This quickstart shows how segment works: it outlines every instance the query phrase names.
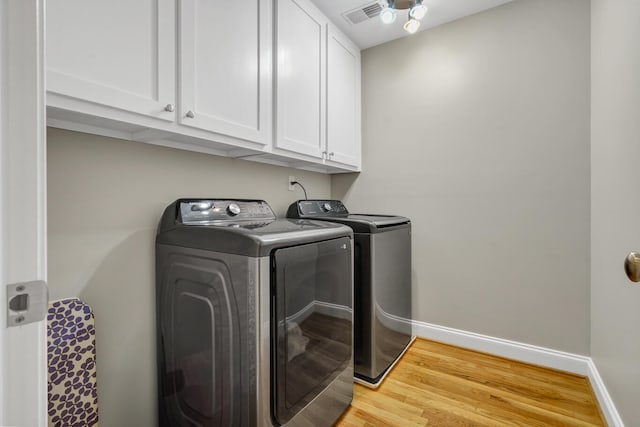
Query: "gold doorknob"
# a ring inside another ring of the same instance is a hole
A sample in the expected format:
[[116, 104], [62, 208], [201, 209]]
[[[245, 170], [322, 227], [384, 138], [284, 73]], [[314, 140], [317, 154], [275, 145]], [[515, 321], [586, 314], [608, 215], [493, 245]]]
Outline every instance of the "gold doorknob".
[[640, 253], [636, 252], [632, 252], [625, 258], [625, 271], [629, 279], [634, 282], [640, 282]]

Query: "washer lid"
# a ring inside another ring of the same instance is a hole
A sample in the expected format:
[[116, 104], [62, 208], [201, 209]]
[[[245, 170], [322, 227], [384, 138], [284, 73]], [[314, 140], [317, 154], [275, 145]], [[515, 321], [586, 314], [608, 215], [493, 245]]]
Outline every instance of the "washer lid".
[[355, 233], [374, 233], [383, 232], [393, 227], [394, 228], [403, 226], [410, 227], [410, 220], [407, 218], [402, 216], [384, 215], [362, 214], [350, 214], [346, 217], [321, 218], [324, 220], [347, 225], [352, 228]]
[[316, 200], [298, 200], [290, 205], [287, 212], [287, 217], [292, 218], [303, 218], [327, 221], [344, 224], [350, 226], [355, 232], [364, 233], [374, 233], [383, 231], [388, 228], [402, 226], [410, 226], [410, 221], [407, 217], [389, 215], [363, 214], [350, 214], [342, 202], [338, 200]]
[[[198, 213], [194, 216], [189, 212], [199, 212], [199, 208], [205, 208], [205, 204], [213, 201], [213, 210], [222, 199], [181, 199], [173, 203], [166, 208], [158, 228], [156, 243], [214, 251], [219, 252], [257, 257], [269, 255], [273, 249], [304, 244], [347, 236], [351, 237], [353, 233], [351, 229], [340, 224], [300, 219], [296, 220], [276, 219], [270, 207], [263, 201], [225, 199], [220, 205], [227, 207], [234, 203], [242, 202], [241, 210], [254, 203], [267, 205], [271, 214], [250, 215], [234, 220], [230, 213], [224, 214], [230, 218], [223, 217], [222, 210], [203, 215]], [[191, 211], [190, 205], [202, 203], [196, 210]], [[208, 217], [203, 220], [200, 215]], [[206, 209], [212, 210], [211, 206]]]

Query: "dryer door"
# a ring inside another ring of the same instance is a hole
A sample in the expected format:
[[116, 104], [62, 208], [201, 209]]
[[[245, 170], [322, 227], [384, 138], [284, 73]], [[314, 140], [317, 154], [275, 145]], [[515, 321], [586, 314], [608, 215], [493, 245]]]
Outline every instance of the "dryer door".
[[272, 411], [275, 422], [285, 424], [310, 402], [324, 391], [339, 374], [349, 367], [352, 359], [353, 297], [353, 285], [351, 239], [345, 237], [338, 239], [276, 250], [272, 255], [272, 275], [271, 321], [272, 380], [274, 397]]

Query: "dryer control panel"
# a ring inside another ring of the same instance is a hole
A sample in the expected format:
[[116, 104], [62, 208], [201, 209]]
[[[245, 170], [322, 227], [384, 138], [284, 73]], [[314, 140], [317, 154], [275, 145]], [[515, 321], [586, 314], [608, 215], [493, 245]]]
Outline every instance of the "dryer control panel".
[[340, 200], [298, 200], [290, 205], [287, 212], [287, 218], [296, 218], [343, 217], [347, 217], [349, 213], [345, 206]]
[[275, 215], [267, 202], [261, 200], [207, 199], [181, 199], [178, 204], [179, 208], [178, 219], [182, 224], [189, 225], [197, 225], [221, 223], [234, 223], [244, 221], [268, 221], [275, 220]]

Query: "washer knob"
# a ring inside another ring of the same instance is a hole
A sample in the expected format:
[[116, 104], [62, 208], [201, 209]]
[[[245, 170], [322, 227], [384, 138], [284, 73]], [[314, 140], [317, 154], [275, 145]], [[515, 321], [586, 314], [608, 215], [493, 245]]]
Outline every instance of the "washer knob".
[[232, 203], [228, 205], [227, 209], [227, 213], [231, 216], [236, 216], [240, 213], [241, 209], [240, 208], [237, 204], [233, 203]]
[[325, 212], [329, 212], [332, 211], [332, 207], [330, 203], [329, 202], [325, 202], [322, 206], [322, 208]]

